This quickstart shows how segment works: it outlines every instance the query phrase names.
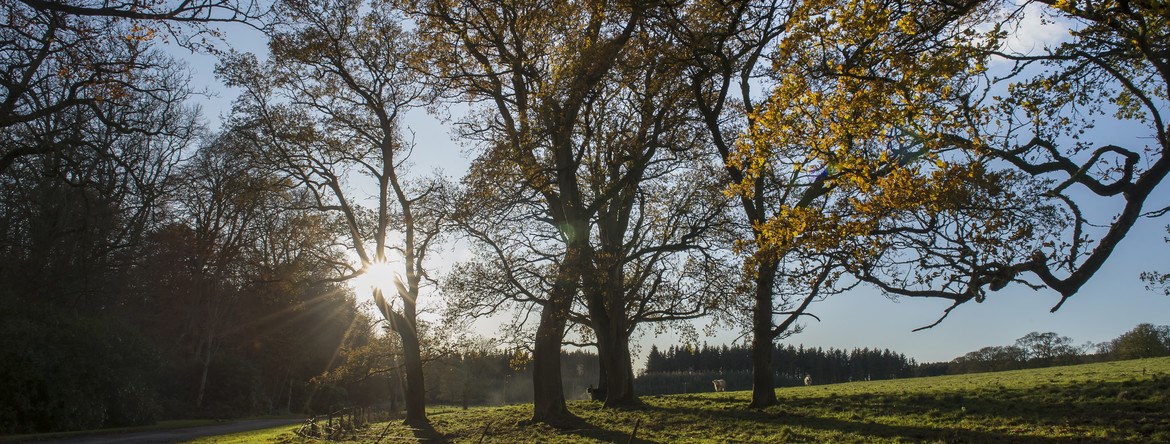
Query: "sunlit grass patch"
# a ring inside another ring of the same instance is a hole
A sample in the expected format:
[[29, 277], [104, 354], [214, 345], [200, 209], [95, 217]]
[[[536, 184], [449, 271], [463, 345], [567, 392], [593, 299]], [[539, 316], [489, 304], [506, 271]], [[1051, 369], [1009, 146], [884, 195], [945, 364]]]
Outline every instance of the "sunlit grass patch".
[[303, 441], [293, 432], [299, 427], [298, 423], [293, 425], [286, 425], [270, 428], [237, 433], [203, 438], [187, 442], [194, 444], [236, 444], [259, 443], [280, 443], [299, 442]]

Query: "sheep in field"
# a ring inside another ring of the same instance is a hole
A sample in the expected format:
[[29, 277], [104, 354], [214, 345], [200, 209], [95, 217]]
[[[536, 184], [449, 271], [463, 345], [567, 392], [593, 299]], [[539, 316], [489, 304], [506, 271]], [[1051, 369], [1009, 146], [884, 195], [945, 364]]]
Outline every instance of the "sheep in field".
[[804, 379], [804, 385], [807, 386], [811, 386], [812, 384], [812, 382], [811, 375], [807, 373]]
[[725, 391], [726, 387], [726, 381], [723, 379], [712, 380], [715, 392], [721, 392]]

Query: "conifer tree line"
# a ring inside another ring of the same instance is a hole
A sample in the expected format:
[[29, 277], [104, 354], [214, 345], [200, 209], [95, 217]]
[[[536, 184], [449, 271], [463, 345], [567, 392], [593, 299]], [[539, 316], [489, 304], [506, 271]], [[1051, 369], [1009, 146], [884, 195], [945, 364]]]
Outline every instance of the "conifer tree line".
[[[0, 264], [2, 331], [0, 430], [17, 432], [147, 423], [158, 417], [323, 410], [372, 384], [400, 403], [407, 425], [426, 431], [426, 403], [453, 399], [435, 363], [485, 352], [462, 331], [482, 318], [505, 319], [492, 346], [514, 351], [509, 363], [530, 373], [532, 420], [564, 428], [581, 423], [566, 403], [579, 388], [563, 351], [567, 344], [596, 350], [596, 388], [607, 408], [639, 405], [633, 342], [642, 335], [671, 329], [695, 338], [701, 325], [743, 333], [747, 339], [751, 407], [777, 405], [775, 386], [817, 364], [825, 381], [853, 377], [860, 364], [841, 350], [791, 353], [775, 345], [817, 317], [818, 302], [860, 288], [889, 297], [941, 299], [949, 304], [927, 330], [967, 303], [992, 303], [1003, 288], [1034, 289], [1053, 297], [1053, 312], [1071, 301], [1113, 256], [1137, 223], [1170, 214], [1152, 198], [1170, 170], [1165, 113], [1170, 73], [1166, 6], [1156, 2], [1009, 1], [613, 0], [349, 0], [67, 1], [13, 0], [0, 6]], [[217, 56], [216, 76], [239, 94], [220, 129], [205, 128], [184, 65], [161, 49], [169, 41]], [[438, 143], [409, 129], [404, 116], [424, 112], [439, 114], [472, 162], [460, 177], [426, 173], [412, 163]], [[1058, 43], [1016, 48], [1014, 30], [1036, 16], [1068, 26], [1069, 37]], [[223, 22], [250, 26], [268, 38], [266, 55], [230, 50], [220, 40]], [[1153, 289], [1165, 289], [1164, 272], [1151, 269], [1141, 276]], [[882, 352], [882, 365], [908, 364]]]
[[[773, 379], [777, 387], [803, 386], [806, 375], [813, 384], [829, 384], [845, 382], [927, 376], [919, 373], [918, 364], [913, 358], [885, 349], [856, 348], [851, 350], [814, 347], [806, 348], [802, 345], [778, 344], [773, 350], [773, 362], [777, 363]], [[662, 394], [711, 391], [711, 381], [715, 379], [727, 380], [727, 390], [748, 390], [751, 386], [751, 348], [743, 345], [713, 346], [704, 343], [701, 347], [670, 346], [664, 352], [653, 346], [647, 356], [645, 371], [638, 377], [638, 385], [646, 394]]]
[[[806, 348], [802, 345], [777, 345], [773, 351], [773, 361], [778, 363], [773, 378], [777, 387], [802, 386], [807, 375], [813, 384], [823, 384], [1000, 371], [1134, 359], [1170, 356], [1170, 326], [1143, 323], [1115, 338], [1098, 344], [1091, 343], [1075, 344], [1072, 338], [1052, 332], [1030, 332], [1009, 345], [984, 347], [943, 362], [919, 362], [900, 353], [886, 349], [869, 348], [839, 349]], [[672, 345], [664, 351], [652, 345], [636, 384], [642, 394], [665, 394], [712, 391], [711, 382], [716, 379], [727, 380], [727, 390], [748, 390], [751, 386], [751, 349], [745, 345], [713, 346], [705, 343], [700, 346]]]

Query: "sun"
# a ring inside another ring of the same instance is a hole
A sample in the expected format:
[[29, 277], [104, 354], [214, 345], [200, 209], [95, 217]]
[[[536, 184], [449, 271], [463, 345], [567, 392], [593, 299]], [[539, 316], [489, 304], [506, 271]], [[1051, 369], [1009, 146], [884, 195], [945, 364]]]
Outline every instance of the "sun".
[[375, 261], [368, 264], [365, 268], [364, 272], [353, 280], [353, 288], [358, 291], [372, 290], [379, 289], [385, 292], [392, 292], [395, 287], [395, 281], [396, 271], [393, 263], [388, 261]]

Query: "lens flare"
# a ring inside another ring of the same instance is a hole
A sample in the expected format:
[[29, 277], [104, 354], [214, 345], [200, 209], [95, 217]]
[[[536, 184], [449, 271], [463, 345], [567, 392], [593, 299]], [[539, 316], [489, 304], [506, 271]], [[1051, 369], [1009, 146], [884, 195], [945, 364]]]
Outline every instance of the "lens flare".
[[394, 277], [396, 273], [392, 263], [385, 261], [376, 261], [367, 265], [364, 271], [356, 283], [355, 289], [362, 290], [368, 289], [372, 290], [376, 289], [380, 289], [384, 292], [393, 292], [395, 287], [394, 281]]

